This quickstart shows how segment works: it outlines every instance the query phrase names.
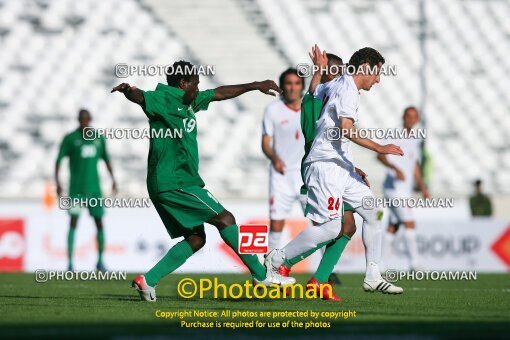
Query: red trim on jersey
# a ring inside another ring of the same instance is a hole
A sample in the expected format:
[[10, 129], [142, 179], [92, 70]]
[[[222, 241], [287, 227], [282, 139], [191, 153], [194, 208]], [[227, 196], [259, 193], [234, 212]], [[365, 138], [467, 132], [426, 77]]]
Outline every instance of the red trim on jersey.
[[291, 110], [295, 112], [300, 112], [301, 110], [301, 108], [296, 109], [290, 106], [286, 103], [284, 103], [285, 106]]

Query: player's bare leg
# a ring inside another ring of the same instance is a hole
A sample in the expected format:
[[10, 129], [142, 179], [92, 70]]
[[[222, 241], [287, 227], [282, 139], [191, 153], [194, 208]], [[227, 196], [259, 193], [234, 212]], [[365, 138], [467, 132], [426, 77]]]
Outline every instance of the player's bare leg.
[[357, 230], [356, 224], [355, 222], [354, 213], [351, 211], [345, 211], [344, 216], [344, 220], [342, 226], [342, 232], [352, 238], [356, 232]]
[[74, 241], [74, 237], [78, 221], [78, 216], [71, 216], [70, 221], [70, 226], [68, 234], [67, 242], [68, 258], [68, 268], [69, 272], [74, 270], [73, 259]]

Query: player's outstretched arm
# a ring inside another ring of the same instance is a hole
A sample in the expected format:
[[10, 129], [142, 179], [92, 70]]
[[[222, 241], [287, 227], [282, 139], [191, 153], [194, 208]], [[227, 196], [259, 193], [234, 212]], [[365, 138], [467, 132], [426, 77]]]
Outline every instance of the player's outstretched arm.
[[214, 90], [215, 92], [212, 101], [219, 101], [234, 98], [239, 96], [247, 92], [257, 90], [261, 91], [262, 93], [275, 96], [276, 94], [282, 93], [282, 90], [278, 87], [274, 81], [270, 80], [264, 80], [266, 81], [255, 82], [243, 84], [235, 85], [220, 86]]
[[328, 62], [328, 58], [325, 50], [321, 52], [321, 51], [317, 44], [315, 44], [310, 53], [309, 51], [309, 55], [313, 63], [316, 67], [309, 86], [308, 92], [313, 95], [317, 87], [320, 83], [322, 76], [323, 72], [327, 71]]
[[380, 154], [392, 154], [396, 155], [403, 156], [403, 152], [399, 146], [393, 144], [381, 145], [373, 141], [368, 138], [359, 136], [353, 123], [353, 120], [349, 118], [342, 118], [340, 126], [342, 130], [342, 134], [347, 138], [359, 145], [368, 149], [376, 152]]
[[123, 83], [119, 85], [112, 88], [111, 93], [118, 91], [124, 94], [126, 98], [132, 102], [133, 102], [142, 106], [146, 105], [145, 104], [144, 96], [142, 91], [134, 86], [132, 86], [126, 83]]

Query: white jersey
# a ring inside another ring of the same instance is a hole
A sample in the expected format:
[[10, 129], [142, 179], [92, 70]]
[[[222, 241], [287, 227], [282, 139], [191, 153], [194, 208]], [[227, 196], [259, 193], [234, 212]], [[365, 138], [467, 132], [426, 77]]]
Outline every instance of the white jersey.
[[405, 155], [401, 156], [391, 155], [386, 155], [388, 162], [394, 165], [402, 171], [405, 178], [403, 181], [396, 178], [396, 174], [393, 169], [387, 168], [387, 174], [384, 183], [384, 191], [395, 190], [398, 194], [403, 195], [410, 196], [412, 192], [414, 184], [414, 173], [415, 167], [420, 157], [421, 153], [420, 149], [421, 139], [417, 138], [403, 138], [401, 139], [387, 139], [384, 144], [394, 144], [400, 147]]
[[304, 155], [304, 137], [301, 130], [301, 111], [293, 109], [288, 106], [281, 100], [277, 100], [267, 106], [264, 113], [263, 124], [263, 134], [272, 137], [274, 150], [278, 156], [285, 164], [285, 170], [299, 170], [301, 167], [301, 162]]
[[355, 125], [358, 121], [358, 110], [360, 99], [360, 95], [352, 77], [345, 73], [344, 75], [329, 82], [318, 86], [314, 94], [315, 97], [323, 101], [323, 108], [319, 119], [316, 124], [316, 137], [312, 145], [310, 152], [305, 161], [307, 163], [322, 160], [333, 160], [339, 163], [342, 167], [353, 170], [354, 164], [351, 147], [353, 142], [346, 138], [340, 138], [340, 118], [349, 118], [353, 120]]

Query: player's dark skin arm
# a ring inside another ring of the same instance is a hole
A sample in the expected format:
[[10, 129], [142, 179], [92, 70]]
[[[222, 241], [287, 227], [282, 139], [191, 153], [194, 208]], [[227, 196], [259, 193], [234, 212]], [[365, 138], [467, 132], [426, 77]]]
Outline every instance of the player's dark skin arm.
[[[55, 177], [56, 189], [58, 197], [62, 196], [62, 186], [61, 186], [59, 178], [60, 164], [56, 164], [55, 167]], [[117, 188], [116, 181], [114, 177], [113, 170], [111, 163], [109, 161], [105, 163], [110, 174], [112, 181], [112, 191], [114, 195], [117, 193]]]
[[114, 179], [113, 169], [110, 161], [106, 161], [106, 166], [109, 173], [111, 177], [112, 183], [112, 193], [114, 196], [117, 192], [117, 186], [115, 178]]
[[143, 107], [145, 106], [145, 101], [144, 96], [142, 91], [134, 86], [132, 86], [126, 83], [123, 83], [113, 88], [112, 87], [111, 93], [118, 91], [119, 92], [123, 93], [126, 98], [132, 102], [137, 104]]
[[225, 100], [237, 97], [247, 92], [257, 90], [261, 91], [262, 93], [275, 96], [277, 92], [278, 93], [282, 93], [282, 90], [271, 80], [264, 80], [266, 81], [255, 82], [243, 84], [222, 86], [215, 88], [214, 93], [215, 91], [212, 101], [218, 101]]
[[58, 197], [62, 196], [62, 188], [59, 180], [59, 176], [60, 164], [57, 163], [55, 166], [55, 179], [57, 195], [60, 196]]
[[360, 169], [356, 167], [355, 168], [355, 172], [362, 178], [366, 185], [370, 188], [370, 183], [367, 178], [369, 176]]
[[[215, 93], [212, 101], [219, 101], [234, 98], [250, 91], [258, 90], [266, 94], [275, 96], [277, 93], [281, 93], [282, 91], [274, 82], [270, 80], [249, 83], [245, 84], [221, 86], [215, 89]], [[111, 90], [111, 93], [118, 91], [124, 94], [127, 99], [143, 107], [145, 103], [143, 92], [135, 87], [126, 83], [122, 83]]]
[[315, 90], [320, 83], [322, 76], [321, 72], [319, 71], [318, 71], [314, 73], [310, 82], [308, 92], [309, 93], [313, 95], [315, 91]]

